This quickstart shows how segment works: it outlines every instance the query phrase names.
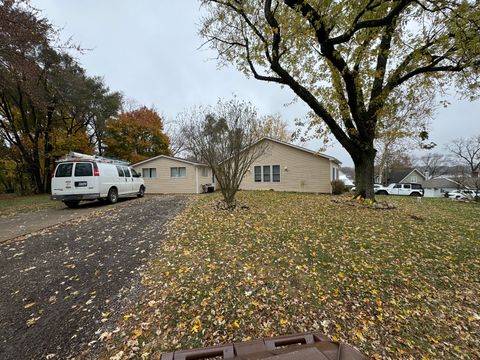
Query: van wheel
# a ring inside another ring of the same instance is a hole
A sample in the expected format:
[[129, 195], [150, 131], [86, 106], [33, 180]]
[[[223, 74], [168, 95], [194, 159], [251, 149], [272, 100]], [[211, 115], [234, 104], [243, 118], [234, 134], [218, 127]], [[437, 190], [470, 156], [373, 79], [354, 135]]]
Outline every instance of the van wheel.
[[64, 201], [64, 203], [67, 207], [72, 208], [77, 208], [79, 204], [80, 201], [78, 200], [74, 200], [72, 201]]
[[111, 188], [108, 193], [107, 199], [110, 204], [113, 204], [117, 202], [118, 200], [118, 193], [116, 188]]
[[145, 192], [145, 188], [142, 186], [141, 186], [139, 191], [137, 195], [137, 197], [141, 198], [144, 197]]
[[421, 196], [420, 193], [416, 192], [412, 192], [410, 195], [410, 196], [414, 196], [419, 197]]

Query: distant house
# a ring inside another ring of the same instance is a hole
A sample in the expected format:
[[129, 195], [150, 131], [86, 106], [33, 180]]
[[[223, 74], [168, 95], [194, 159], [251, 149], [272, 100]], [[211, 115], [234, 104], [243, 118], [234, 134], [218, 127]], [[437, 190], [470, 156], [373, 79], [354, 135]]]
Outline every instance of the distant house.
[[340, 161], [333, 157], [323, 154], [298, 146], [271, 138], [265, 137], [260, 140], [252, 146], [262, 146], [266, 149], [262, 155], [254, 162], [241, 183], [240, 188], [244, 190], [267, 190], [320, 193], [332, 193], [331, 181], [339, 179], [340, 173]]
[[339, 175], [339, 180], [343, 181], [344, 185], [349, 188], [354, 186], [354, 182], [345, 174], [340, 170]]
[[146, 193], [202, 193], [202, 185], [208, 184], [212, 182], [212, 174], [211, 170], [207, 165], [180, 158], [163, 155], [160, 155], [131, 165], [135, 170], [141, 174], [145, 182]]
[[444, 197], [446, 193], [459, 189], [462, 186], [457, 182], [449, 178], [445, 177], [438, 177], [427, 180], [422, 184], [424, 189], [424, 197]]
[[415, 168], [408, 168], [404, 169], [399, 169], [391, 171], [386, 180], [386, 184], [397, 183], [418, 183], [422, 184], [426, 181], [426, 177], [422, 172]]

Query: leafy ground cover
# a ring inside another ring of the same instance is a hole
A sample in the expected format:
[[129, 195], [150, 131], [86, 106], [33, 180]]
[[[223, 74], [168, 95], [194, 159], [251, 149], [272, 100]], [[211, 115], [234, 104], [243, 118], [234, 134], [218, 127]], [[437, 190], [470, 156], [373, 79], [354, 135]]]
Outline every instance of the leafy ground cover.
[[332, 202], [332, 196], [268, 192], [242, 192], [239, 198], [251, 208], [231, 213], [213, 209], [218, 195], [201, 197], [176, 219], [159, 255], [144, 276], [146, 294], [142, 302], [125, 314], [117, 329], [100, 334], [108, 349], [106, 356], [118, 359], [132, 355], [144, 358], [156, 358], [160, 352], [181, 348], [191, 348], [313, 330], [320, 330], [332, 339], [352, 344], [373, 359], [413, 359], [480, 358], [480, 244], [479, 205], [472, 203], [462, 203], [441, 199], [387, 198], [397, 209], [377, 210]]
[[58, 201], [51, 201], [50, 195], [46, 194], [42, 195], [20, 196], [13, 195], [7, 194], [0, 194], [0, 216], [12, 216], [21, 213], [31, 212], [40, 210], [44, 209], [64, 207], [63, 203]]

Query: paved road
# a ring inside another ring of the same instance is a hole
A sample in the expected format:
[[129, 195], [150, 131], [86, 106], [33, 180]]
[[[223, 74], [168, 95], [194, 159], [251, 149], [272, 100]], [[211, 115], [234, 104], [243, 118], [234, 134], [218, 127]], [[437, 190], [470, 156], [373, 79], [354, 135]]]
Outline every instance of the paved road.
[[86, 348], [95, 349], [100, 331], [114, 325], [124, 307], [136, 299], [141, 289], [139, 284], [140, 274], [149, 257], [160, 248], [165, 222], [175, 216], [185, 206], [186, 198], [181, 196], [160, 196], [135, 199], [98, 209], [79, 218], [41, 231], [25, 238], [20, 238], [0, 245], [0, 359], [67, 359], [77, 355]]

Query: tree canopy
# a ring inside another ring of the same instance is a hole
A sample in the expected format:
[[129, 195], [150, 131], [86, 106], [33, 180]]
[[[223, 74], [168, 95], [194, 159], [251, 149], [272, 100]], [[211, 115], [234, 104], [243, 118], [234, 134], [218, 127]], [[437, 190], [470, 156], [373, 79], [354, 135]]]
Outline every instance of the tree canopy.
[[25, 178], [23, 173], [29, 174], [35, 192], [40, 193], [48, 191], [55, 159], [70, 151], [93, 153], [99, 145], [102, 129], [101, 125], [108, 117], [116, 115], [121, 105], [121, 94], [110, 91], [101, 78], [88, 76], [85, 71], [68, 52], [71, 48], [64, 49], [56, 45], [56, 29], [25, 1], [8, 0], [0, 2], [0, 139], [7, 155], [10, 166], [16, 164], [18, 179], [22, 191], [27, 191], [30, 185], [24, 184]]
[[105, 155], [125, 160], [134, 163], [158, 155], [171, 155], [170, 148], [170, 140], [163, 130], [163, 121], [156, 111], [143, 106], [135, 110], [121, 113], [118, 118], [110, 118], [106, 124], [106, 131], [105, 142], [106, 148]]
[[257, 79], [287, 86], [310, 107], [315, 116], [309, 124], [313, 126], [326, 126], [350, 155], [355, 165], [357, 194], [373, 198], [373, 165], [376, 153], [374, 144], [380, 120], [396, 110], [389, 105], [393, 96], [401, 96], [403, 101], [421, 105], [418, 95], [427, 90], [444, 90], [453, 85], [466, 94], [473, 94], [479, 89], [480, 47], [480, 6], [474, 1], [437, 0], [392, 0], [332, 1], [310, 0], [202, 0], [206, 12], [200, 32], [206, 39], [209, 46], [218, 52], [221, 64], [235, 64], [238, 69]]

